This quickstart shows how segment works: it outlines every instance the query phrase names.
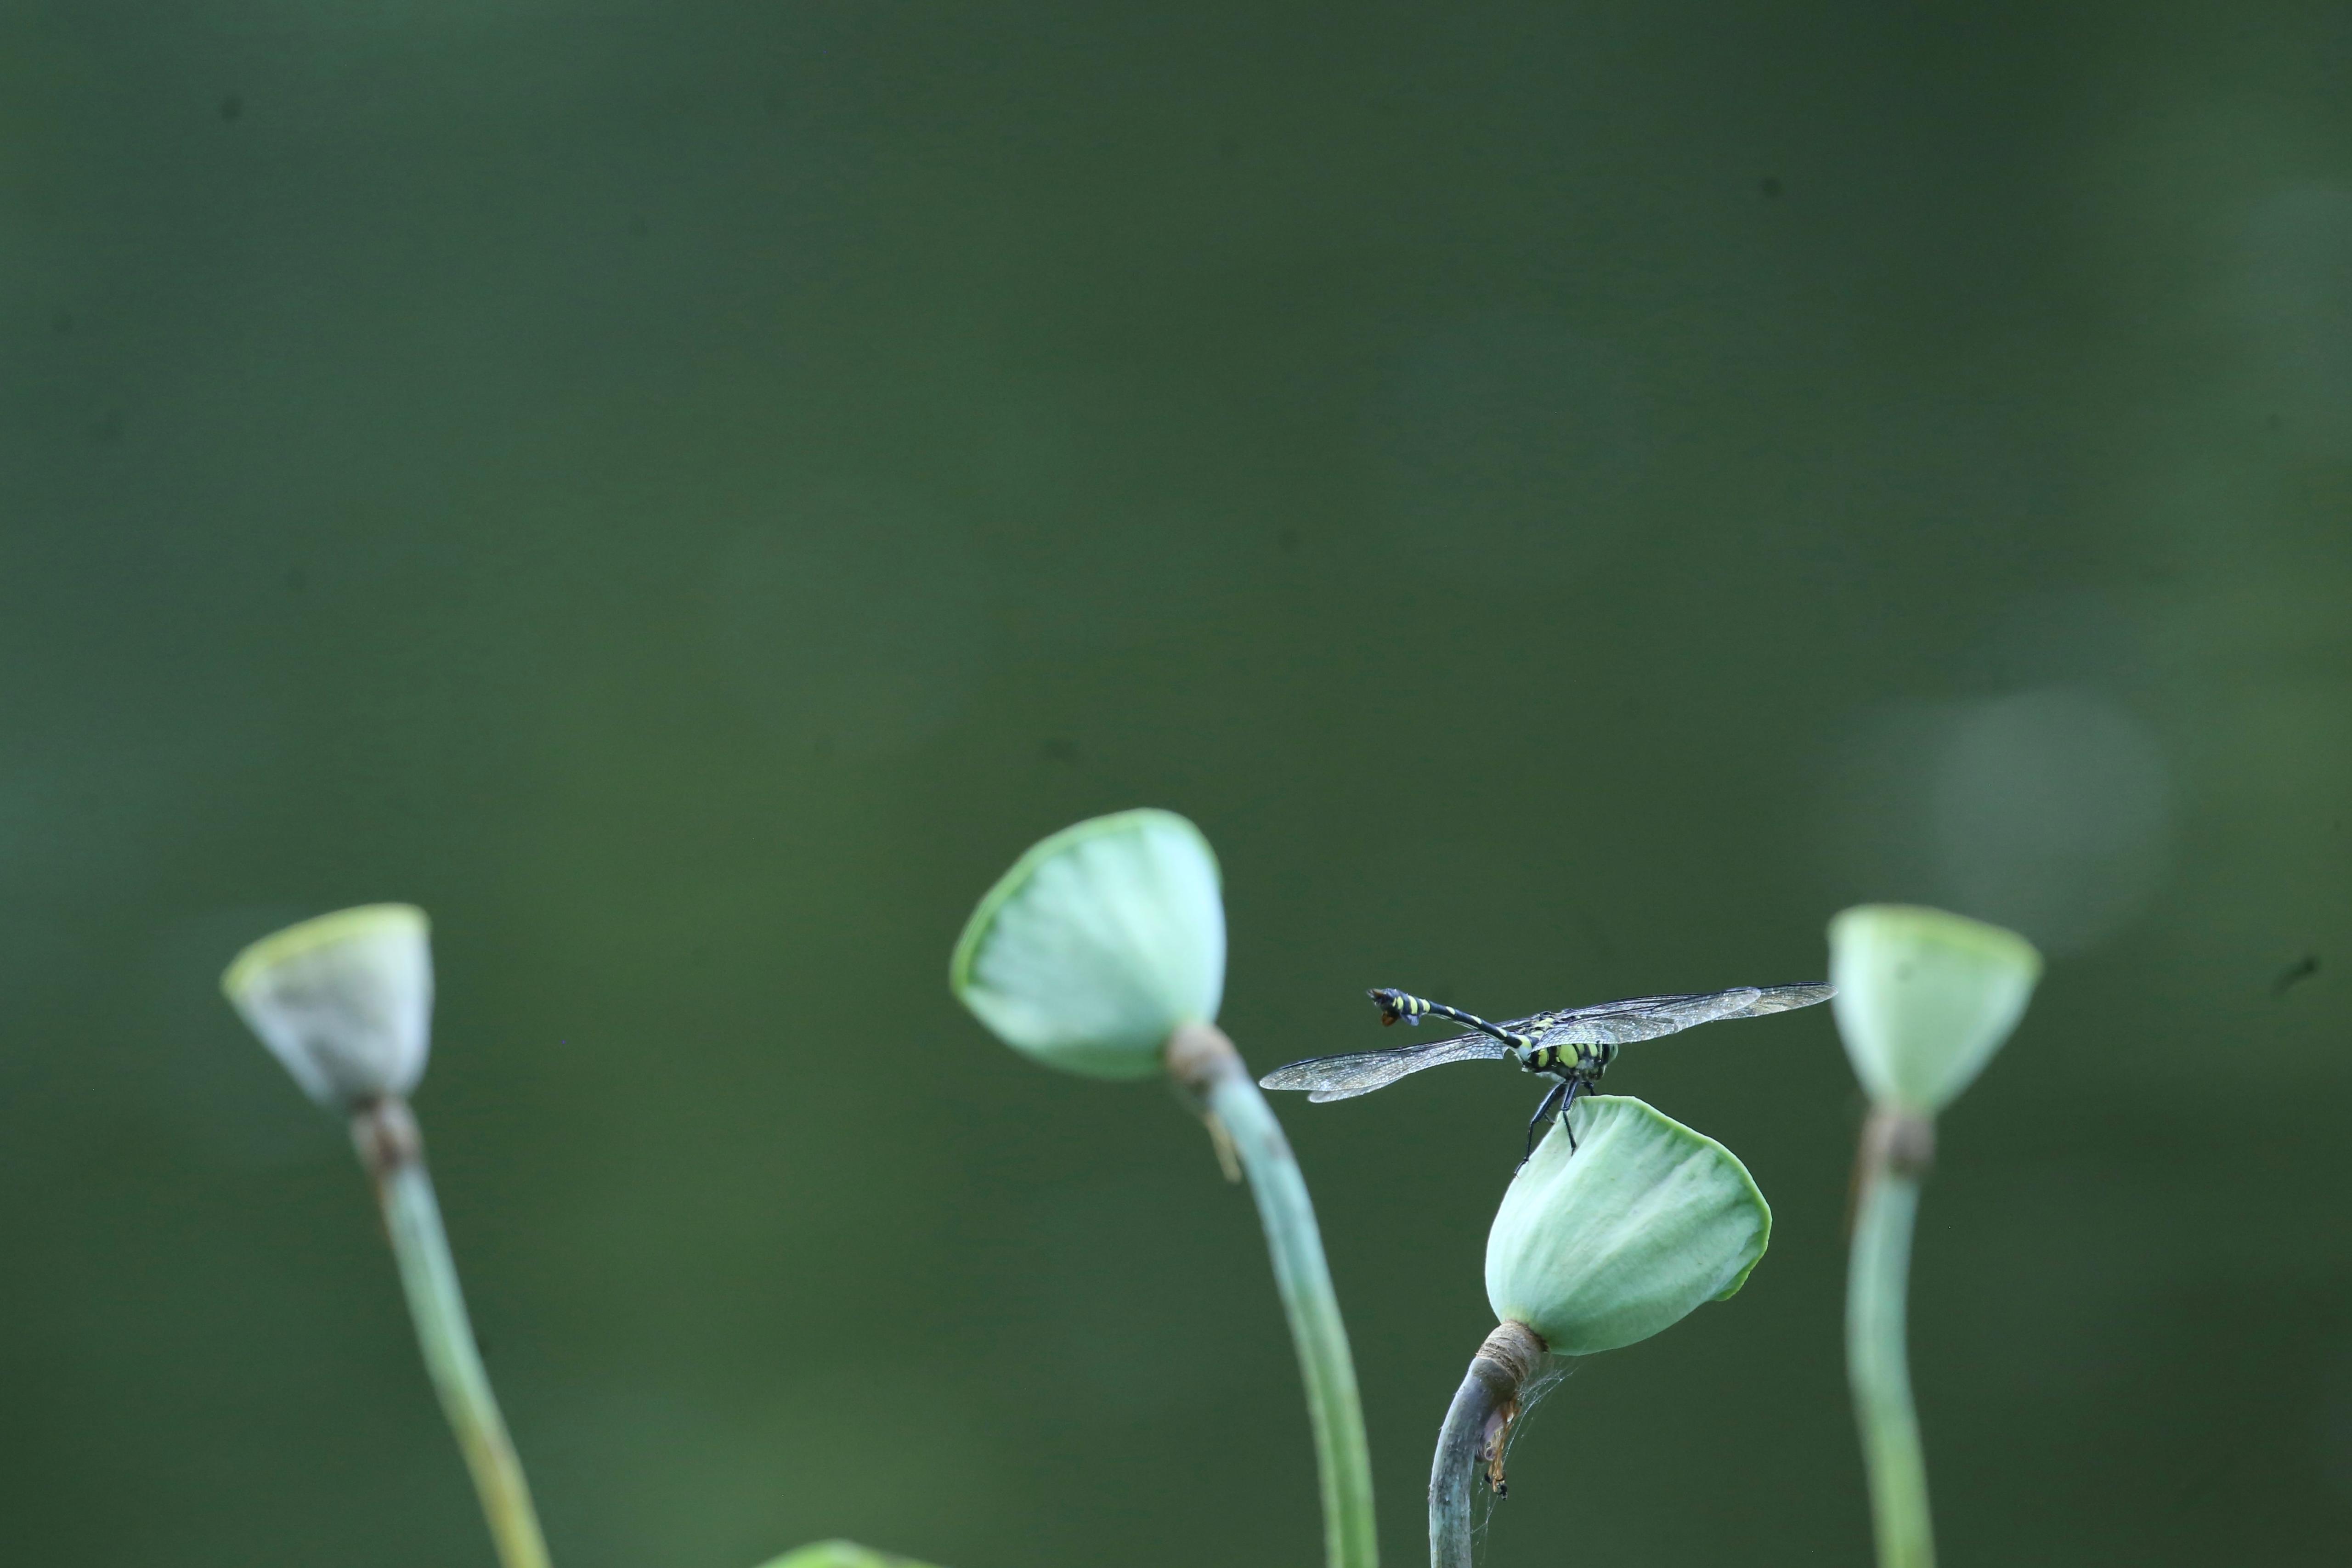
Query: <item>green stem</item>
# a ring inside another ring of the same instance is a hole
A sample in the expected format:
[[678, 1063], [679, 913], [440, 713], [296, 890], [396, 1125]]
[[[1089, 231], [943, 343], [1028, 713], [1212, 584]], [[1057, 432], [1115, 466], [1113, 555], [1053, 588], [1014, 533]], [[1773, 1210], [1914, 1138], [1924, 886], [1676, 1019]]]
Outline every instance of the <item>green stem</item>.
[[1350, 1352], [1307, 1186], [1276, 1118], [1226, 1037], [1211, 1026], [1193, 1025], [1179, 1031], [1168, 1047], [1171, 1073], [1202, 1100], [1211, 1117], [1228, 1134], [1256, 1203], [1301, 1370], [1318, 1464], [1328, 1568], [1377, 1568], [1378, 1550], [1369, 1449]]
[[1910, 1249], [1927, 1153], [1932, 1147], [1932, 1124], [1921, 1118], [1879, 1110], [1864, 1132], [1858, 1210], [1852, 1239], [1847, 1310], [1848, 1366], [1872, 1503], [1879, 1568], [1933, 1568], [1935, 1554], [1924, 1454], [1907, 1368], [1906, 1318]]
[[353, 1120], [354, 1141], [373, 1180], [427, 1371], [475, 1484], [502, 1568], [548, 1568], [549, 1558], [522, 1470], [481, 1363], [414, 1121], [401, 1100], [386, 1099], [362, 1110]]
[[1541, 1363], [1546, 1349], [1540, 1337], [1519, 1322], [1500, 1324], [1481, 1346], [1451, 1404], [1434, 1453], [1429, 1491], [1429, 1530], [1432, 1568], [1473, 1568], [1472, 1502], [1477, 1471], [1492, 1457], [1496, 1457], [1492, 1479], [1500, 1486], [1499, 1456], [1518, 1413], [1521, 1394]]

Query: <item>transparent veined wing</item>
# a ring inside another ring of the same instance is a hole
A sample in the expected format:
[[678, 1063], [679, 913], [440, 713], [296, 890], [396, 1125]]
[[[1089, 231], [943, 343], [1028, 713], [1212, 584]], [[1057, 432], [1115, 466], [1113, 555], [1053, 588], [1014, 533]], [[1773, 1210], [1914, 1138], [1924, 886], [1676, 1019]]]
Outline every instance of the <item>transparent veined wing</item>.
[[1404, 1076], [1433, 1067], [1465, 1060], [1508, 1058], [1510, 1048], [1490, 1036], [1475, 1034], [1394, 1049], [1306, 1059], [1276, 1068], [1260, 1079], [1261, 1088], [1309, 1091], [1310, 1102], [1322, 1103], [1362, 1095], [1388, 1086]]
[[1658, 1037], [1706, 1023], [1766, 1015], [1818, 1004], [1834, 994], [1828, 984], [1810, 984], [1765, 987], [1740, 987], [1711, 994], [1640, 997], [1540, 1016], [1517, 1026], [1542, 1045], [1622, 1044]]
[[1832, 999], [1835, 994], [1835, 986], [1823, 983], [1778, 985], [1758, 988], [1758, 999], [1743, 1011], [1731, 1016], [1757, 1016], [1813, 1005]]

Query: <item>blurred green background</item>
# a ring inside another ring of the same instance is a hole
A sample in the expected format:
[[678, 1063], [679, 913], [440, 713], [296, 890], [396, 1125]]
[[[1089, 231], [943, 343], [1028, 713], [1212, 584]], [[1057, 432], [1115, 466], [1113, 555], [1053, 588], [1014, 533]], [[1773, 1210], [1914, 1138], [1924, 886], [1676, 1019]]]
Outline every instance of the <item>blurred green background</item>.
[[[342, 1131], [303, 1101], [215, 992], [239, 943], [309, 912], [396, 898], [434, 912], [442, 988], [436, 1063], [417, 1101], [488, 1357], [566, 1568], [730, 1568], [836, 1532], [965, 1568], [1307, 1564], [1320, 1554], [1308, 1435], [1253, 1215], [1167, 1095], [1054, 1077], [992, 1042], [946, 994], [945, 957], [971, 902], [1028, 842], [1087, 813], [1150, 803], [1193, 816], [1224, 860], [1233, 941], [1226, 1025], [1257, 1065], [1383, 1043], [1360, 988], [1401, 984], [1486, 1013], [1822, 974], [1825, 917], [1861, 898], [1929, 900], [2021, 928], [2053, 961], [2022, 1031], [1948, 1121], [1917, 1258], [1914, 1339], [1942, 1535], [1952, 1564], [2339, 1563], [2352, 1531], [2352, 21], [2341, 5], [948, 5], [681, 0], [85, 0], [10, 7], [0, 21], [0, 844], [1, 1512], [12, 1560], [61, 1563], [488, 1563]], [[1493, 1563], [1862, 1563], [1868, 1536], [1841, 1366], [1842, 1227], [1857, 1100], [1825, 1009], [1631, 1051], [1610, 1080], [1738, 1150], [1777, 1208], [1775, 1246], [1739, 1300], [1578, 1371], [1522, 1438]], [[1314, 1185], [1362, 1373], [1391, 1561], [1417, 1560], [1429, 1443], [1486, 1318], [1479, 1258], [1537, 1086], [1464, 1067], [1333, 1108], [1279, 1102]]]

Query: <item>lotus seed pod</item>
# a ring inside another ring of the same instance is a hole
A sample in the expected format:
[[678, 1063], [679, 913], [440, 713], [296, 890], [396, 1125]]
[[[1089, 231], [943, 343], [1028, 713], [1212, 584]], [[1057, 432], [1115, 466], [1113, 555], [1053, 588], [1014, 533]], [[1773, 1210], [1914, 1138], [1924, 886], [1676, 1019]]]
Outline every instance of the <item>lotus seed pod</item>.
[[766, 1563], [762, 1568], [928, 1568], [925, 1564], [899, 1556], [879, 1552], [846, 1541], [829, 1541], [805, 1546]]
[[1225, 936], [1217, 862], [1194, 825], [1166, 810], [1139, 809], [1084, 821], [1050, 837], [1028, 850], [982, 900], [962, 933], [951, 961], [950, 985], [963, 1004], [1005, 1042], [1051, 1066], [1091, 1076], [1130, 1079], [1160, 1071], [1164, 1042], [1184, 1022], [1213, 1022], [1222, 999]]
[[1770, 1211], [1743, 1164], [1723, 1146], [1630, 1097], [1581, 1099], [1570, 1111], [1577, 1147], [1556, 1124], [1516, 1176], [1503, 1200], [1488, 1237], [1485, 1275], [1489, 1302], [1498, 1320], [1528, 1325], [1558, 1354], [1586, 1354], [1629, 1345], [1669, 1327], [1705, 1302], [1727, 1299], [1739, 1289], [1769, 1242]]
[[1835, 916], [1829, 928], [1832, 981], [1839, 989], [1832, 1006], [1847, 1053], [1866, 1091], [1881, 1105], [1932, 1118], [1969, 1086], [2015, 1027], [2042, 971], [2042, 959], [2031, 943], [2008, 930], [1934, 909], [1874, 904], [1849, 909]]
[[406, 1096], [421, 1077], [427, 1058], [433, 984], [427, 919], [422, 910], [405, 904], [380, 904], [350, 909], [307, 921], [257, 942], [239, 954], [223, 976], [223, 989], [240, 1015], [311, 1098], [322, 1105], [343, 1110], [383, 1096]]

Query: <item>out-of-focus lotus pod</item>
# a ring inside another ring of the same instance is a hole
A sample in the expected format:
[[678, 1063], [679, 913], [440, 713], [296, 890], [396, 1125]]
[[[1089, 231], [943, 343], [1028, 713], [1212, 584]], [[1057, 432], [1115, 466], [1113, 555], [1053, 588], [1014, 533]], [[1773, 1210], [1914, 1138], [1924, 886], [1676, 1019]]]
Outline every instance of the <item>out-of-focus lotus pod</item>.
[[378, 904], [345, 910], [299, 923], [255, 942], [239, 954], [223, 975], [223, 990], [239, 1013], [312, 1100], [341, 1110], [386, 1095], [406, 1096], [421, 1077], [427, 1058], [433, 984], [427, 920], [423, 910], [405, 904]]
[[1865, 1089], [1879, 1105], [1931, 1117], [1955, 1099], [1977, 1076], [2018, 1023], [2042, 971], [2041, 956], [2025, 939], [2005, 929], [1927, 907], [1866, 905], [1843, 910], [1830, 923], [1831, 980], [1839, 989], [1832, 1006], [1847, 1053]]
[[1576, 1149], [1557, 1124], [1512, 1181], [1490, 1230], [1485, 1267], [1489, 1302], [1499, 1321], [1523, 1322], [1559, 1354], [1588, 1354], [1632, 1344], [1670, 1326], [1706, 1301], [1725, 1300], [1738, 1290], [1769, 1242], [1770, 1211], [1743, 1164], [1723, 1146], [1630, 1097], [1580, 1099], [1571, 1110]]
[[1160, 1071], [1162, 1047], [1178, 1025], [1214, 1020], [1221, 1000], [1225, 955], [1225, 933], [1216, 860], [1194, 825], [1166, 810], [1137, 809], [1080, 822], [1043, 840], [1027, 851], [980, 901], [953, 952], [950, 984], [965, 1005], [1008, 1044], [1052, 1066], [1091, 1076], [1129, 1079]]
[[913, 1560], [877, 1552], [846, 1541], [830, 1541], [805, 1546], [766, 1563], [762, 1568], [928, 1568]]

